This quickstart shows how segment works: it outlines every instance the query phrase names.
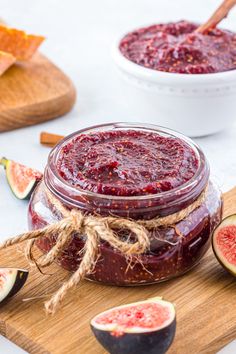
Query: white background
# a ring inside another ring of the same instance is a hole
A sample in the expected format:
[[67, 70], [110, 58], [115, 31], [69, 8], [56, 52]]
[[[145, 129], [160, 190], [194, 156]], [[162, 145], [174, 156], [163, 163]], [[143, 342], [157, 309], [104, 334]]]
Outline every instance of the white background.
[[[45, 35], [47, 39], [41, 50], [72, 78], [77, 89], [78, 98], [75, 107], [72, 112], [63, 118], [37, 126], [6, 133], [0, 135], [0, 154], [43, 171], [49, 150], [38, 145], [39, 133], [43, 130], [65, 135], [86, 126], [106, 122], [136, 120], [131, 111], [125, 109], [117, 87], [117, 76], [110, 58], [110, 47], [113, 40], [126, 31], [147, 24], [185, 19], [202, 22], [208, 17], [220, 2], [219, 0], [86, 0], [20, 0], [0, 0], [1, 15], [10, 25], [27, 30], [29, 32]], [[236, 185], [236, 124], [232, 129], [210, 137], [196, 139], [205, 152], [211, 164], [212, 174], [224, 191]], [[0, 170], [0, 241], [8, 237], [27, 230], [27, 203], [15, 199], [10, 192], [5, 180], [4, 172]], [[15, 348], [0, 337], [0, 353], [21, 353], [20, 349]], [[236, 31], [236, 8], [224, 22], [224, 26]], [[236, 352], [236, 346], [233, 350], [226, 353]]]

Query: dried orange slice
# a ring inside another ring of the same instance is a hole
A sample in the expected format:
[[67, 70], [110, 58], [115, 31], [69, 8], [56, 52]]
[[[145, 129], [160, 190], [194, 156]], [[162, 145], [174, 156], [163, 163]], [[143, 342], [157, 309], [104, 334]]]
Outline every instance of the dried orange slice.
[[44, 40], [45, 38], [41, 36], [32, 35], [28, 35], [23, 31], [15, 29], [0, 25], [0, 51], [6, 52], [14, 56], [18, 60], [22, 60], [22, 61], [30, 59]]
[[0, 50], [0, 76], [11, 66], [15, 63], [16, 59], [14, 56], [9, 53], [1, 52]]

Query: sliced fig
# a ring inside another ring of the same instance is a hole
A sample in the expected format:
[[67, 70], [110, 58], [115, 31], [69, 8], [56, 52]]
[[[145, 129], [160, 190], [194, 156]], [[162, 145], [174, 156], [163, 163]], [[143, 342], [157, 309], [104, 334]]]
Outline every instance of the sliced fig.
[[42, 173], [38, 171], [23, 165], [11, 160], [4, 158], [0, 159], [0, 164], [5, 167], [7, 179], [10, 187], [15, 196], [19, 199], [28, 199], [31, 195], [37, 184], [42, 178]]
[[176, 327], [176, 319], [175, 308], [172, 303], [165, 301], [160, 298], [153, 298], [147, 300], [116, 307], [99, 314], [91, 320], [91, 328], [95, 336], [102, 346], [112, 354], [162, 354], [166, 352], [174, 339]]
[[236, 276], [236, 214], [226, 217], [215, 230], [213, 234], [212, 242], [213, 250], [217, 259], [225, 269], [235, 276]]
[[0, 303], [9, 298], [13, 296], [22, 288], [26, 281], [28, 277], [28, 271], [26, 270], [14, 268], [0, 268]]

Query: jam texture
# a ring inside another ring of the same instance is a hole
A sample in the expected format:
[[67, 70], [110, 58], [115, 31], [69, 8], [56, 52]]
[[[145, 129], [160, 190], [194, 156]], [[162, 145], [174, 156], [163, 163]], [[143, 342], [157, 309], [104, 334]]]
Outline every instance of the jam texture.
[[160, 71], [176, 73], [193, 74], [200, 74], [215, 73], [236, 69], [236, 34], [229, 31], [216, 28], [209, 30], [203, 34], [194, 32], [198, 25], [185, 21], [181, 21], [176, 23], [159, 24], [139, 29], [128, 34], [121, 40], [119, 48], [122, 54], [131, 61], [144, 67]]
[[120, 196], [134, 196], [154, 194], [171, 190], [182, 185], [191, 179], [197, 171], [199, 162], [195, 151], [186, 143], [180, 139], [175, 137], [161, 135], [156, 133], [133, 130], [117, 130], [115, 131], [110, 131], [79, 135], [63, 147], [60, 154], [57, 166], [59, 173], [64, 180], [75, 187], [101, 194]]

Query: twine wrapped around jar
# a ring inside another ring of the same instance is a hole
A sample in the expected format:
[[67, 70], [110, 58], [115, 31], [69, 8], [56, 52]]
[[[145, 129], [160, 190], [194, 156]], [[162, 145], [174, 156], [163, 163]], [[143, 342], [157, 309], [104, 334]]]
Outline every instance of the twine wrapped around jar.
[[[110, 216], [104, 217], [84, 214], [80, 211], [75, 209], [68, 210], [51, 192], [47, 191], [47, 196], [49, 200], [62, 215], [62, 219], [55, 223], [47, 226], [41, 229], [30, 231], [9, 239], [0, 245], [0, 250], [8, 247], [29, 240], [25, 249], [26, 256], [30, 263], [42, 268], [48, 266], [54, 262], [71, 241], [75, 234], [82, 235], [86, 237], [84, 248], [79, 252], [82, 255], [79, 267], [71, 276], [45, 304], [46, 312], [53, 315], [69, 290], [78, 284], [87, 275], [93, 271], [99, 255], [99, 245], [100, 241], [105, 241], [112, 247], [126, 256], [128, 260], [135, 256], [143, 254], [150, 248], [149, 231], [159, 227], [164, 227], [173, 226], [187, 217], [204, 202], [207, 191], [207, 186], [197, 199], [187, 207], [173, 214], [168, 215], [164, 217], [158, 217], [148, 220], [135, 220], [124, 218]], [[57, 235], [57, 239], [55, 244], [49, 252], [35, 259], [32, 251], [35, 241], [41, 237], [53, 236]], [[130, 239], [124, 240], [119, 238], [117, 231], [121, 230], [129, 230], [135, 238], [134, 243]]]

